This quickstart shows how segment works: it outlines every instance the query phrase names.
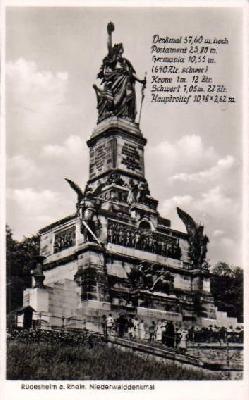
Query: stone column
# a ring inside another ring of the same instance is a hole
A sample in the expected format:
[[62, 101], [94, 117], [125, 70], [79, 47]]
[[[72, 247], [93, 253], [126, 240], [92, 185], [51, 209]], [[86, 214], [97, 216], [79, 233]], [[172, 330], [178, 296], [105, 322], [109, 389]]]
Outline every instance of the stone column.
[[110, 311], [111, 307], [109, 299], [109, 292], [106, 267], [105, 254], [105, 249], [101, 246], [95, 243], [85, 243], [82, 247], [78, 256], [79, 264], [80, 266], [78, 271], [75, 275], [75, 279], [81, 288], [81, 304], [77, 311], [81, 318], [85, 318], [86, 323], [85, 327], [91, 331], [102, 332], [101, 319], [103, 315], [108, 315]]
[[80, 267], [78, 271], [75, 276], [76, 282], [80, 285], [82, 290], [81, 295], [82, 301], [86, 301], [93, 300], [101, 302], [109, 301], [109, 294], [107, 276], [105, 256], [105, 249], [101, 246], [95, 243], [87, 243], [83, 246], [78, 258]]

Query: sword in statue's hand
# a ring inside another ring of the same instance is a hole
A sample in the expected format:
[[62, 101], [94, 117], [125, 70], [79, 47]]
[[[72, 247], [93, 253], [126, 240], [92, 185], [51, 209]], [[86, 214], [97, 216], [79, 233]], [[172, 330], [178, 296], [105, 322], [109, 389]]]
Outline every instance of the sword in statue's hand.
[[88, 225], [84, 220], [81, 220], [82, 223], [90, 233], [92, 236], [97, 242], [100, 246], [105, 247], [104, 245], [97, 237]]
[[138, 125], [140, 125], [141, 117], [142, 108], [143, 102], [145, 95], [146, 82], [146, 78], [147, 74], [145, 71], [145, 76], [143, 82], [142, 80], [141, 96], [141, 103], [139, 115], [138, 121]]

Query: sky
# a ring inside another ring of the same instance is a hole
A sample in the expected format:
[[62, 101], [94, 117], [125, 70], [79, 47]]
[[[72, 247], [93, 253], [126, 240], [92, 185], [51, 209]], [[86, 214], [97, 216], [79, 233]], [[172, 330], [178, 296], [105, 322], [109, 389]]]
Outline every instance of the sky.
[[[113, 43], [123, 42], [124, 56], [131, 61], [139, 77], [143, 77], [146, 71], [148, 83], [142, 110], [141, 129], [148, 141], [145, 151], [145, 171], [152, 196], [159, 200], [159, 211], [163, 217], [171, 219], [173, 228], [185, 231], [185, 227], [178, 217], [176, 211], [177, 205], [189, 213], [195, 220], [204, 224], [206, 233], [210, 239], [208, 257], [212, 265], [220, 260], [236, 265], [241, 265], [242, 109], [242, 55], [241, 50], [242, 36], [241, 9], [205, 8], [124, 8], [98, 8], [8, 7], [6, 17], [6, 124], [7, 164], [7, 222], [18, 240], [36, 233], [40, 228], [75, 212], [75, 195], [65, 182], [64, 177], [72, 179], [84, 188], [88, 178], [89, 157], [86, 142], [95, 126], [97, 116], [95, 94], [91, 84], [97, 83], [96, 78], [102, 59], [106, 54], [106, 25], [111, 20], [115, 25]], [[229, 45], [221, 47], [213, 75], [217, 82], [224, 83], [236, 99], [236, 104], [225, 105], [209, 104], [184, 105], [151, 103], [149, 96], [152, 64], [150, 50], [153, 34], [172, 37], [192, 34], [229, 39]]]

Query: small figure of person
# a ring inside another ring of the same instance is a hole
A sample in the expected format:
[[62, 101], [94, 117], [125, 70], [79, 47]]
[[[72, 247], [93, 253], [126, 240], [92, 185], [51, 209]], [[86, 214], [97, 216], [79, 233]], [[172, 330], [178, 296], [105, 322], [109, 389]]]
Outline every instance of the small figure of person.
[[207, 340], [209, 343], [214, 341], [214, 330], [213, 325], [209, 325], [209, 327], [207, 329]]
[[213, 341], [215, 342], [219, 342], [219, 344], [221, 344], [220, 339], [219, 332], [219, 328], [215, 325], [213, 329]]
[[234, 343], [234, 331], [232, 326], [229, 326], [229, 328], [227, 328], [227, 341], [232, 343], [233, 341]]
[[162, 321], [161, 319], [161, 332], [162, 330], [161, 335], [161, 343], [164, 344], [166, 343], [164, 343], [165, 341], [165, 335], [167, 323], [167, 321], [163, 319]]
[[168, 321], [165, 331], [165, 344], [167, 347], [174, 348], [175, 330], [174, 325], [172, 321]]
[[123, 338], [126, 330], [127, 321], [124, 315], [120, 314], [117, 320], [117, 329], [118, 337]]
[[134, 338], [137, 339], [139, 338], [139, 321], [137, 317], [136, 316], [133, 320], [134, 330]]
[[151, 342], [155, 340], [156, 327], [155, 322], [156, 321], [152, 321], [150, 325], [149, 326], [149, 341]]
[[219, 333], [219, 337], [220, 343], [223, 342], [227, 341], [226, 340], [226, 329], [223, 325], [221, 328], [220, 326]]
[[161, 342], [162, 340], [162, 336], [164, 325], [164, 324], [163, 320], [159, 321], [158, 322], [156, 328], [156, 341], [157, 341]]
[[180, 330], [180, 342], [178, 346], [178, 347], [180, 351], [180, 352], [185, 353], [186, 353], [187, 347], [188, 331], [184, 328]]
[[200, 327], [196, 326], [194, 328], [194, 341], [197, 343], [201, 341], [201, 331]]
[[239, 343], [243, 343], [244, 341], [244, 329], [242, 328], [240, 328], [239, 339]]
[[104, 335], [105, 339], [107, 336], [107, 320], [106, 315], [103, 315], [101, 319], [101, 323], [102, 331]]
[[107, 331], [107, 335], [110, 336], [112, 335], [113, 331], [114, 320], [112, 316], [112, 314], [108, 314], [110, 315], [108, 316], [106, 321]]
[[128, 322], [128, 334], [130, 339], [133, 339], [134, 337], [134, 324], [132, 319], [130, 318]]
[[189, 341], [192, 342], [194, 341], [194, 326], [191, 326], [188, 331]]
[[144, 322], [142, 319], [139, 323], [139, 339], [144, 340], [145, 340], [146, 334]]

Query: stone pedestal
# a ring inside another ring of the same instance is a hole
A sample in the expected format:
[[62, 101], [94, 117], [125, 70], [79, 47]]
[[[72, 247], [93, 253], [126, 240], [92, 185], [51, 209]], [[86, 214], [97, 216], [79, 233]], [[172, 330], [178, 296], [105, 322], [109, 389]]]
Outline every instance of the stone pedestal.
[[23, 306], [25, 307], [29, 305], [30, 306], [37, 312], [49, 312], [49, 291], [45, 288], [31, 288], [24, 290], [23, 302]]
[[31, 288], [24, 290], [23, 303], [24, 307], [30, 306], [34, 309], [32, 321], [34, 326], [42, 328], [46, 328], [50, 327], [51, 323], [50, 302], [50, 296], [48, 288]]

